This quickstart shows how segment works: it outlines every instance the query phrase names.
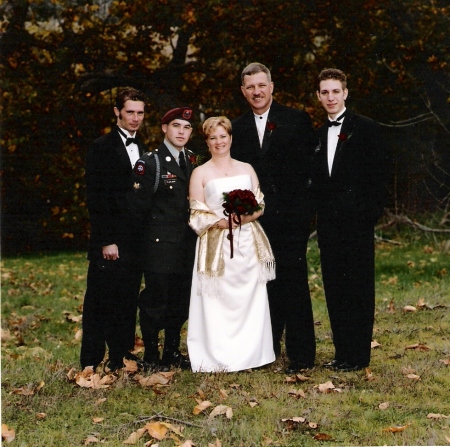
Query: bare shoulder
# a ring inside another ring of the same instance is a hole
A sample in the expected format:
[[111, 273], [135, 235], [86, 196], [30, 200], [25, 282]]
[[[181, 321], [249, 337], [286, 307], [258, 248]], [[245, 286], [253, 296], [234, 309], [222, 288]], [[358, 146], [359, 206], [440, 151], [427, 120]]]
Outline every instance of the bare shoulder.
[[234, 159], [233, 158], [233, 162], [236, 169], [237, 170], [241, 173], [244, 174], [250, 174], [250, 175], [255, 172], [254, 169], [251, 164], [247, 163]]

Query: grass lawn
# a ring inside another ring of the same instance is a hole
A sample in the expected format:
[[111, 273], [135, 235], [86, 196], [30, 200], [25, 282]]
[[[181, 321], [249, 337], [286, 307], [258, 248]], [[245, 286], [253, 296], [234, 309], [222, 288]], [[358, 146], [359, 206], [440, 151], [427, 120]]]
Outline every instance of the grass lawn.
[[333, 349], [321, 278], [316, 241], [311, 241], [309, 253], [310, 282], [316, 323], [317, 349], [316, 368], [306, 375], [288, 377], [282, 372], [286, 358], [259, 370], [236, 373], [199, 374], [177, 371], [170, 377], [154, 377], [123, 372], [112, 383], [107, 376], [102, 387], [90, 377], [90, 388], [77, 384], [73, 376], [81, 371], [78, 362], [82, 309], [87, 267], [84, 253], [67, 253], [6, 258], [1, 262], [2, 294], [2, 419], [2, 435], [8, 440], [7, 428], [14, 437], [11, 446], [58, 447], [100, 444], [108, 446], [138, 445], [217, 447], [286, 446], [317, 446], [450, 445], [450, 241], [413, 234], [406, 236], [391, 233], [387, 236], [399, 243], [377, 243], [377, 297], [371, 368], [360, 372], [335, 373], [319, 366], [332, 358]]

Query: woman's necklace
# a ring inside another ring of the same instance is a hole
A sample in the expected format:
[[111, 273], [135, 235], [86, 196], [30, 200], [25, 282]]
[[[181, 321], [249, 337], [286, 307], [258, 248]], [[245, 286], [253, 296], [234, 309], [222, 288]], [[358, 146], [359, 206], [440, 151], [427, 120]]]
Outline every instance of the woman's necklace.
[[216, 163], [212, 162], [216, 170], [220, 172], [222, 174], [226, 176], [230, 175], [229, 174], [229, 170], [231, 169], [231, 166], [228, 166], [228, 169], [225, 169], [217, 165]]

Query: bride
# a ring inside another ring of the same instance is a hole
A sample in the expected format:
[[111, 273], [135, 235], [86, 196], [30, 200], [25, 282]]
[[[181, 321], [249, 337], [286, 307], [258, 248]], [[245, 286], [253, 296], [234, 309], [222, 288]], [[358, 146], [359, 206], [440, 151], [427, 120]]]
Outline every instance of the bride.
[[[192, 172], [190, 183], [190, 225], [198, 235], [192, 284], [187, 341], [193, 372], [239, 371], [261, 366], [273, 362], [275, 358], [273, 347], [271, 325], [266, 286], [266, 282], [275, 278], [275, 262], [269, 242], [261, 226], [257, 220], [263, 212], [264, 203], [257, 176], [251, 165], [231, 158], [230, 149], [232, 140], [231, 123], [225, 116], [208, 118], [203, 125], [203, 131], [212, 158]], [[224, 194], [236, 189], [251, 190], [262, 209], [251, 214], [242, 214], [239, 219], [233, 214], [230, 222], [224, 214]], [[231, 224], [233, 237], [227, 237], [230, 229]]]

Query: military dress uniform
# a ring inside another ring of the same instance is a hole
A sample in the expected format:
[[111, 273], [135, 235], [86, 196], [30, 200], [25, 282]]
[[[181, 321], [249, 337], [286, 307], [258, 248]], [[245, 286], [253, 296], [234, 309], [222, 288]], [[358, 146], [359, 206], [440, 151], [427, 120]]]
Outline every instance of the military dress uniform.
[[165, 329], [165, 341], [162, 362], [166, 364], [176, 362], [179, 355], [180, 331], [188, 316], [191, 282], [195, 251], [196, 235], [189, 226], [189, 204], [188, 195], [189, 181], [193, 166], [189, 159], [189, 150], [186, 159], [186, 174], [182, 169], [164, 143], [152, 152], [146, 153], [135, 165], [133, 176], [132, 208], [139, 218], [142, 229], [141, 252], [146, 288], [141, 292], [138, 303], [141, 330], [145, 347], [144, 361], [150, 363], [159, 363], [158, 334], [161, 329]]

